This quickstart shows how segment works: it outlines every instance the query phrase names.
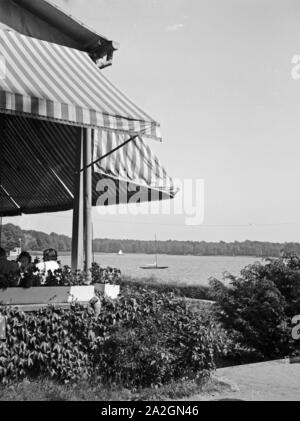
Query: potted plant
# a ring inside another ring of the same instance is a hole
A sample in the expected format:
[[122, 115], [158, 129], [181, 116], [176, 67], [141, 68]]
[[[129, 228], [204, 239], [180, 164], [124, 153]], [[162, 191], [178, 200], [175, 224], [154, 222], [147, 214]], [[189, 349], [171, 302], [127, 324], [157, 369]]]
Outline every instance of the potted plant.
[[91, 270], [92, 278], [92, 282], [95, 286], [95, 289], [99, 292], [103, 293], [107, 297], [112, 299], [116, 299], [120, 293], [120, 287], [119, 283], [121, 278], [121, 271], [117, 269], [109, 267], [103, 269], [98, 263], [93, 263]]
[[83, 304], [88, 303], [95, 297], [95, 289], [111, 299], [116, 299], [120, 292], [120, 285], [115, 285], [121, 274], [119, 270], [110, 268], [101, 268], [98, 264], [94, 264], [90, 270], [92, 274], [92, 284], [87, 284], [86, 279], [86, 273], [82, 271], [73, 272], [69, 266], [64, 266], [62, 269], [56, 270], [53, 275], [50, 271], [45, 280], [35, 268], [26, 271], [21, 277], [11, 275], [0, 278], [0, 305], [12, 305], [16, 306], [20, 305], [24, 306], [29, 305], [44, 305], [67, 304], [78, 302]]

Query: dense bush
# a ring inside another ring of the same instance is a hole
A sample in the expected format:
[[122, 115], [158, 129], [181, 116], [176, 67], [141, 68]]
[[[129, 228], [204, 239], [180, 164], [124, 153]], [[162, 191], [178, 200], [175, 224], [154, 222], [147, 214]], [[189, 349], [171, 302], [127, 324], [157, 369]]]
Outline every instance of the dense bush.
[[127, 320], [128, 314], [120, 327], [115, 328], [110, 337], [105, 343], [99, 355], [99, 362], [100, 372], [106, 372], [108, 378], [129, 386], [133, 384], [137, 387], [140, 382], [144, 385], [163, 384], [173, 379], [194, 377], [198, 375], [202, 376], [214, 368], [214, 357], [219, 350], [220, 343], [214, 336], [213, 331], [214, 325], [209, 320], [205, 320], [201, 315], [196, 316], [189, 312], [184, 301], [175, 299], [173, 295], [161, 294], [154, 291], [146, 291], [135, 295], [134, 304], [136, 309], [134, 313], [134, 318]]
[[4, 382], [41, 376], [61, 381], [74, 381], [97, 377], [101, 382], [121, 384], [129, 388], [162, 384], [171, 380], [194, 377], [203, 378], [214, 368], [214, 356], [221, 351], [222, 343], [214, 333], [214, 327], [211, 321], [195, 315], [189, 312], [183, 301], [175, 299], [173, 295], [159, 294], [154, 291], [134, 292], [126, 289], [118, 301], [109, 301], [101, 296], [102, 308], [100, 315], [96, 317], [91, 309], [75, 305], [69, 310], [49, 308], [30, 314], [8, 309], [4, 312], [7, 318], [7, 341], [0, 343], [0, 379]]
[[78, 307], [74, 307], [70, 312], [59, 309], [47, 309], [31, 314], [19, 312], [15, 310], [7, 310], [1, 313], [7, 317], [7, 340], [0, 343], [0, 377], [2, 381], [15, 380], [29, 376], [34, 376], [42, 375], [64, 380], [74, 380], [88, 376], [91, 369], [87, 352], [89, 345], [89, 326], [93, 321], [93, 315]]
[[257, 263], [250, 265], [241, 271], [241, 275], [237, 277], [227, 274], [224, 279], [231, 284], [228, 288], [218, 280], [211, 280], [211, 286], [214, 292], [214, 297], [217, 301], [216, 312], [217, 317], [222, 323], [225, 329], [234, 334], [237, 341], [249, 348], [256, 350], [262, 358], [280, 358], [296, 352], [299, 347], [299, 343], [293, 340], [291, 335], [292, 327], [291, 321], [294, 316], [300, 314], [300, 258], [294, 255], [290, 255], [275, 259], [269, 259], [264, 263]]

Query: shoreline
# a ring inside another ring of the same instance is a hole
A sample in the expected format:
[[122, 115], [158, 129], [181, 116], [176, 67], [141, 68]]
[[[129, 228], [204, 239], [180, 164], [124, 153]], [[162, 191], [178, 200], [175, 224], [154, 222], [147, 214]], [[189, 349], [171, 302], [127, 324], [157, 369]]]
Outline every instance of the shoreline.
[[[266, 256], [244, 255], [209, 255], [211, 254], [205, 255], [183, 254], [157, 253], [157, 256], [181, 257], [203, 257], [220, 258], [224, 257], [241, 258], [254, 258], [258, 259], [279, 258], [276, 256]], [[144, 253], [140, 252], [134, 253], [128, 253], [124, 252], [122, 256], [117, 253], [94, 252], [95, 255], [114, 256], [121, 258], [125, 256], [133, 256], [138, 255], [151, 256], [155, 256], [155, 253]], [[38, 256], [43, 255], [43, 251], [33, 251], [29, 250], [28, 252], [33, 256], [36, 255]], [[59, 256], [71, 256], [71, 251], [61, 251], [63, 252], [58, 251]]]

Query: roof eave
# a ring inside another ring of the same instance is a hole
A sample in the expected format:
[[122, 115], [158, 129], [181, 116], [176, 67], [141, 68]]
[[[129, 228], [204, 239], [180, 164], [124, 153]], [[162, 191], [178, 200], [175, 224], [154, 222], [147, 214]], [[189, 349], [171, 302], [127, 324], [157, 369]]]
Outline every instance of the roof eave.
[[[60, 8], [58, 6], [47, 0], [0, 0], [1, 9], [7, 10], [7, 13], [1, 13], [0, 21], [11, 28], [28, 36], [32, 36], [45, 41], [53, 42], [73, 48], [88, 52], [93, 60], [98, 63], [99, 67], [102, 68], [112, 64], [113, 53], [120, 48], [118, 43], [101, 35]], [[33, 16], [37, 25], [30, 25], [30, 33], [26, 33], [27, 27], [25, 25], [20, 32], [20, 23], [16, 17], [18, 14], [22, 15], [22, 10], [25, 11], [26, 16]], [[46, 23], [48, 27], [53, 28], [53, 31], [47, 35], [47, 30], [40, 31], [42, 21]]]

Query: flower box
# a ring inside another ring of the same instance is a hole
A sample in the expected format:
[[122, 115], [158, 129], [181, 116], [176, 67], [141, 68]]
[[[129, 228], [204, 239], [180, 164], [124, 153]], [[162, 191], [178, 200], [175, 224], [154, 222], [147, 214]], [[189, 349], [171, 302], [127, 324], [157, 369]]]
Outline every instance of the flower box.
[[111, 299], [117, 299], [117, 298], [120, 293], [120, 287], [119, 285], [103, 284], [94, 284], [96, 291], [103, 293], [104, 295], [105, 296]]
[[95, 286], [68, 286], [66, 287], [33, 287], [28, 289], [18, 288], [9, 288], [4, 290], [0, 290], [0, 305], [27, 305], [42, 304], [46, 305], [57, 304], [68, 304], [76, 302], [87, 303], [95, 296]]
[[81, 304], [87, 304], [96, 296], [95, 292], [98, 291], [102, 293], [107, 297], [111, 299], [116, 299], [120, 293], [120, 285], [100, 284], [96, 284], [89, 286], [77, 286], [55, 287], [33, 287], [28, 289], [18, 288], [10, 288], [0, 290], [0, 306], [22, 306], [25, 308], [37, 308], [49, 305], [66, 305], [77, 302]]

